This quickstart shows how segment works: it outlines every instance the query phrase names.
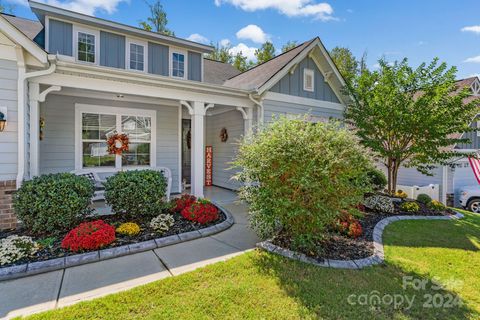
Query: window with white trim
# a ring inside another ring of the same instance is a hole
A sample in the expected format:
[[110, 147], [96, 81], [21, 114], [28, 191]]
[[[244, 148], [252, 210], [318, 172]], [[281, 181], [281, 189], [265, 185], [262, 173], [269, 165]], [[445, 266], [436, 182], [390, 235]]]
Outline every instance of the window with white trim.
[[95, 63], [96, 50], [96, 46], [95, 35], [84, 32], [77, 32], [77, 60], [90, 63]]
[[185, 55], [181, 53], [175, 52], [173, 52], [172, 55], [172, 73], [171, 73], [173, 77], [185, 78]]
[[[143, 110], [116, 108], [97, 106], [89, 106], [81, 105], [78, 110], [78, 115], [75, 120], [79, 122], [77, 126], [81, 131], [79, 134], [79, 146], [77, 150], [81, 150], [81, 154], [77, 154], [78, 160], [77, 169], [84, 168], [103, 168], [107, 167], [114, 168], [146, 166], [155, 166], [155, 148], [154, 144], [155, 130], [155, 111], [151, 110]], [[116, 132], [125, 133], [129, 136], [129, 150], [122, 155], [110, 155], [107, 151], [107, 138]]]
[[304, 69], [303, 86], [303, 90], [306, 91], [313, 92], [314, 90], [314, 71], [310, 69]]
[[143, 45], [138, 44], [134, 43], [130, 43], [129, 46], [129, 68], [132, 70], [144, 71], [145, 65], [145, 46]]

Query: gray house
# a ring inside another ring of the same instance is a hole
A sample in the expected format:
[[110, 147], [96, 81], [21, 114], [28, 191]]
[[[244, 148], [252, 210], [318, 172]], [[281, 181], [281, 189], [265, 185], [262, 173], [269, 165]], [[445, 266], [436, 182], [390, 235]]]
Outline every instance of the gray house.
[[[171, 193], [181, 193], [185, 183], [190, 185], [192, 194], [203, 197], [205, 180], [205, 148], [211, 146], [213, 165], [211, 178], [213, 185], [235, 190], [240, 186], [230, 178], [235, 173], [227, 169], [236, 152], [236, 142], [245, 133], [270, 121], [273, 115], [295, 115], [310, 112], [313, 122], [333, 118], [341, 118], [345, 105], [341, 90], [344, 82], [319, 38], [312, 39], [281, 55], [242, 74], [230, 65], [203, 58], [214, 49], [210, 46], [172, 37], [30, 1], [29, 6], [39, 20], [32, 21], [4, 14], [0, 16], [0, 111], [5, 117], [5, 126], [0, 135], [0, 228], [12, 227], [16, 222], [11, 206], [11, 194], [24, 180], [43, 174], [81, 170], [96, 172], [134, 168], [164, 167], [172, 173]], [[130, 136], [130, 151], [123, 157], [106, 153], [106, 137], [114, 131], [126, 133]]]

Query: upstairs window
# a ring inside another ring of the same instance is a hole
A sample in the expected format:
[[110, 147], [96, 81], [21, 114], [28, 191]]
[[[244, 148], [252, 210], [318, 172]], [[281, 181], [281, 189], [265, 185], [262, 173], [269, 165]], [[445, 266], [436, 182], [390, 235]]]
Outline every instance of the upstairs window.
[[172, 76], [174, 77], [185, 78], [185, 55], [181, 53], [174, 52], [173, 54], [172, 52]]
[[306, 91], [313, 92], [314, 90], [314, 71], [310, 69], [304, 69], [303, 90]]
[[129, 50], [130, 48], [129, 61], [129, 68], [132, 70], [144, 71], [145, 61], [145, 47], [142, 45], [137, 44], [133, 43], [130, 43]]
[[77, 49], [77, 59], [80, 61], [91, 63], [95, 63], [95, 49], [96, 51], [95, 44], [95, 35], [82, 32], [78, 32]]

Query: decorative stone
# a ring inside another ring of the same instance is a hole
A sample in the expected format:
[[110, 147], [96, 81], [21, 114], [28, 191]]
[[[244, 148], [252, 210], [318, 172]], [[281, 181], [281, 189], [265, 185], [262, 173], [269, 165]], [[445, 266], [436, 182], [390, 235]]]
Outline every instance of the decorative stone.
[[133, 253], [146, 251], [155, 249], [157, 246], [156, 242], [153, 240], [148, 240], [150, 241], [145, 241], [128, 245], [130, 253]]
[[331, 268], [348, 269], [358, 269], [357, 265], [351, 260], [337, 260], [329, 259], [328, 261], [329, 265]]
[[93, 252], [85, 253], [71, 256], [67, 256], [65, 259], [65, 266], [67, 267], [79, 265], [88, 263], [98, 261], [100, 260], [98, 251]]
[[219, 231], [221, 231], [225, 230], [232, 226], [233, 223], [226, 220], [221, 223], [216, 225], [216, 226]]
[[99, 251], [100, 259], [100, 260], [104, 260], [120, 256], [126, 255], [130, 252], [128, 244], [123, 246], [121, 246], [112, 248], [104, 249]]
[[190, 232], [182, 233], [178, 235], [181, 240], [184, 241], [196, 239], [202, 237], [201, 233], [198, 231], [192, 231]]
[[167, 237], [159, 238], [155, 239], [155, 242], [158, 248], [163, 247], [170, 245], [172, 245], [178, 243], [182, 241], [178, 235], [172, 235]]
[[219, 232], [215, 225], [212, 226], [198, 230], [201, 233], [202, 237], [210, 236], [211, 235]]
[[65, 266], [65, 259], [63, 256], [62, 258], [52, 259], [44, 261], [33, 262], [28, 264], [27, 271], [27, 273], [36, 273], [49, 271], [61, 269]]
[[357, 259], [352, 261], [357, 265], [357, 267], [361, 269], [362, 268], [378, 264], [381, 262], [373, 257], [376, 257], [374, 256], [370, 256], [370, 257], [362, 259]]
[[5, 280], [15, 278], [21, 276], [21, 274], [25, 274], [27, 269], [27, 264], [23, 264], [21, 265], [12, 266], [8, 267], [4, 267], [0, 268], [0, 280]]

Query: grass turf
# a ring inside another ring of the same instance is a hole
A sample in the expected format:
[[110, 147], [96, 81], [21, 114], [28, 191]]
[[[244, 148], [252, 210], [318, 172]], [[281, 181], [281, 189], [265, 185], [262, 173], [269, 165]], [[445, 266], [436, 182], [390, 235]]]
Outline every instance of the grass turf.
[[[361, 270], [340, 270], [320, 268], [303, 264], [274, 255], [256, 251], [179, 276], [156, 282], [121, 293], [32, 316], [31, 319], [204, 319], [212, 318], [231, 319], [466, 319], [478, 319], [480, 315], [480, 280], [477, 274], [480, 264], [480, 216], [469, 214], [462, 221], [399, 221], [387, 227], [384, 236], [387, 260], [386, 265], [372, 267]], [[411, 285], [405, 290], [403, 286], [404, 275], [426, 283], [425, 289], [416, 290]], [[410, 309], [405, 302], [395, 308], [388, 297], [397, 298], [406, 296], [414, 301]], [[463, 305], [448, 307], [443, 304], [458, 295]], [[433, 288], [431, 278], [447, 286], [443, 289]], [[379, 302], [375, 299], [364, 301], [362, 297], [373, 298], [378, 296], [384, 300]], [[427, 294], [436, 297], [430, 308]]]

